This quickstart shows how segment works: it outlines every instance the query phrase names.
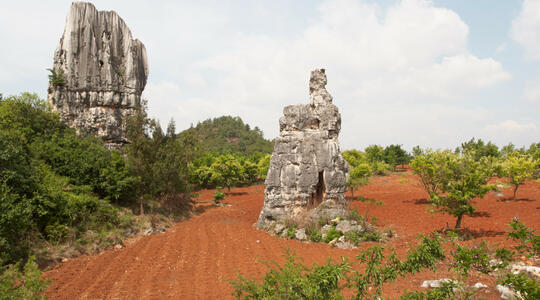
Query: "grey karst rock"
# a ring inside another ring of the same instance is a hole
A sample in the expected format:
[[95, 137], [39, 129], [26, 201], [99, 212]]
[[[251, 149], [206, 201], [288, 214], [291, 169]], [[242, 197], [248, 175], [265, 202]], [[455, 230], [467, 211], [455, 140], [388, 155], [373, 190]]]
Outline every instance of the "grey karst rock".
[[64, 33], [55, 52], [53, 69], [60, 80], [49, 82], [48, 100], [53, 109], [58, 111], [64, 122], [77, 130], [78, 134], [85, 135], [91, 134], [101, 137], [110, 147], [118, 147], [127, 142], [124, 136], [123, 122], [126, 117], [134, 114], [141, 102], [141, 94], [146, 84], [148, 73], [147, 57], [144, 45], [138, 40], [133, 40], [130, 30], [122, 19], [113, 11], [97, 11], [93, 4], [82, 2], [73, 2], [67, 17]]
[[337, 107], [332, 104], [332, 98], [325, 87], [327, 80], [324, 69], [318, 69], [311, 72], [309, 88], [310, 92], [310, 104], [289, 105], [284, 108], [284, 116], [280, 118], [280, 136], [275, 140], [275, 145], [265, 183], [265, 201], [256, 225], [260, 229], [269, 230], [274, 223], [283, 221], [289, 218], [312, 218], [316, 220], [320, 217], [331, 218], [346, 215], [345, 185], [349, 175], [349, 166], [342, 156], [338, 141], [341, 123], [341, 117]]

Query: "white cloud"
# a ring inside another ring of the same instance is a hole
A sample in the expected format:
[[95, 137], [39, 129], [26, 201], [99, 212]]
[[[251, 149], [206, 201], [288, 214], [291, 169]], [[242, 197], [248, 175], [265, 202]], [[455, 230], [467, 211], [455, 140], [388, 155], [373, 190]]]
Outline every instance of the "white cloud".
[[537, 126], [533, 123], [527, 123], [521, 124], [513, 120], [506, 120], [502, 122], [501, 123], [488, 125], [485, 129], [488, 131], [509, 131], [516, 132], [532, 130], [536, 130]]
[[[227, 103], [231, 107], [237, 108], [237, 112], [247, 111], [247, 121], [254, 120], [270, 137], [278, 134], [277, 120], [284, 105], [308, 102], [307, 90], [309, 71], [318, 67], [326, 67], [329, 80], [328, 88], [335, 98], [335, 103], [343, 112], [344, 124], [353, 128], [364, 128], [364, 123], [360, 119], [346, 120], [347, 112], [360, 112], [398, 106], [402, 109], [396, 113], [402, 130], [410, 124], [411, 119], [398, 117], [412, 115], [420, 120], [429, 118], [429, 110], [424, 107], [410, 105], [441, 101], [459, 103], [474, 101], [472, 93], [492, 86], [511, 77], [499, 62], [491, 58], [480, 58], [473, 55], [467, 50], [468, 27], [455, 12], [448, 9], [435, 7], [431, 1], [407, 0], [399, 2], [385, 10], [374, 4], [350, 0], [324, 1], [319, 8], [320, 17], [315, 19], [296, 39], [286, 39], [269, 35], [240, 35], [233, 42], [234, 46], [206, 59], [198, 61], [194, 65], [225, 75], [217, 79], [215, 87], [199, 97]], [[395, 119], [390, 118], [387, 122], [380, 122], [376, 131], [380, 136], [389, 133], [387, 140], [399, 140], [402, 134], [392, 130]], [[460, 116], [447, 115], [448, 122], [475, 122], [479, 115], [471, 114], [469, 120], [462, 120]], [[459, 107], [436, 107], [442, 111], [463, 110]], [[421, 134], [427, 135], [425, 126], [414, 128]], [[359, 139], [344, 135], [345, 140]], [[381, 113], [391, 115], [391, 110]], [[410, 139], [416, 136], [406, 135]]]
[[528, 58], [536, 60], [540, 60], [540, 1], [536, 0], [524, 0], [521, 12], [512, 24], [511, 35], [514, 40], [523, 47]]
[[523, 94], [523, 98], [528, 101], [533, 102], [540, 103], [540, 77], [539, 77], [535, 79], [535, 80], [527, 82]]

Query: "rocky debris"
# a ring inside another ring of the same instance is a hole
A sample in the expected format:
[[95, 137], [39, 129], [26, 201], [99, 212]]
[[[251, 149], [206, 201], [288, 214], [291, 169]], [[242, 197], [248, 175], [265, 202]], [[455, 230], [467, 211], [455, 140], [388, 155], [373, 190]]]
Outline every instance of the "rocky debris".
[[295, 238], [300, 241], [304, 241], [308, 239], [307, 238], [306, 234], [305, 229], [301, 228], [301, 229], [296, 230], [295, 234]]
[[526, 265], [520, 264], [514, 264], [510, 266], [510, 270], [513, 274], [524, 273], [528, 275], [533, 278], [536, 278], [536, 280], [540, 280], [540, 267]]
[[488, 286], [480, 282], [478, 282], [472, 286], [476, 289], [484, 288], [488, 288], [486, 287]]
[[441, 287], [443, 283], [454, 282], [454, 283], [456, 282], [448, 278], [442, 278], [444, 279], [432, 280], [427, 280], [422, 283], [421, 287], [426, 288], [437, 288]]
[[321, 234], [325, 235], [329, 232], [328, 231], [334, 226], [327, 224], [323, 226], [320, 231], [321, 233]]
[[284, 229], [286, 228], [285, 225], [279, 223], [275, 225], [274, 229], [274, 233], [277, 235], [278, 235], [283, 232]]
[[310, 97], [310, 103], [286, 106], [284, 110], [284, 116], [280, 118], [280, 136], [275, 140], [275, 145], [265, 183], [265, 201], [256, 225], [260, 229], [269, 230], [274, 223], [282, 221], [288, 218], [292, 219], [300, 217], [317, 219], [321, 217], [330, 218], [346, 214], [345, 185], [349, 175], [349, 167], [341, 153], [338, 140], [341, 124], [341, 117], [337, 107], [332, 104], [332, 97], [325, 88], [327, 80], [324, 68], [312, 71], [309, 85]]
[[346, 240], [345, 236], [342, 236], [338, 238], [335, 244], [333, 244], [334, 247], [342, 249], [353, 249], [357, 248], [355, 245], [350, 242], [351, 241]]
[[507, 300], [514, 299], [523, 299], [519, 293], [520, 292], [516, 292], [512, 289], [506, 286], [502, 285], [497, 285], [496, 287], [497, 291], [501, 294], [501, 299], [509, 299]]
[[362, 227], [357, 225], [357, 222], [355, 221], [344, 220], [340, 222], [339, 222], [336, 227], [336, 230], [343, 232], [341, 233], [346, 233], [353, 230], [357, 230], [361, 231]]
[[92, 134], [103, 138], [109, 147], [117, 148], [127, 142], [124, 135], [124, 121], [127, 116], [132, 116], [141, 104], [141, 94], [146, 84], [148, 73], [147, 57], [145, 47], [139, 40], [133, 39], [130, 30], [122, 19], [113, 11], [98, 11], [91, 3], [73, 2], [67, 16], [65, 29], [54, 55], [53, 74], [48, 87], [48, 100], [52, 108], [58, 112], [64, 122], [77, 130], [78, 134], [85, 135]]

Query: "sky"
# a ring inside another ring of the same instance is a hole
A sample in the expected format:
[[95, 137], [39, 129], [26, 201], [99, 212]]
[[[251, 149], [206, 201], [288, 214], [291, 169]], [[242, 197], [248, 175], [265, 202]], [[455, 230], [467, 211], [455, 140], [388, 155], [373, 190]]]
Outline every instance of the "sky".
[[[327, 87], [342, 115], [342, 130], [339, 138], [342, 149], [362, 149], [371, 144], [383, 145], [400, 144], [409, 150], [414, 146], [452, 149], [473, 137], [493, 142], [500, 146], [511, 143], [521, 146], [540, 141], [540, 0], [432, 0], [319, 0], [241, 0], [191, 1], [97, 0], [92, 2], [98, 10], [114, 10], [124, 19], [134, 36], [146, 45], [150, 75], [143, 95], [148, 101], [149, 115], [159, 120], [164, 128], [173, 118], [179, 131], [199, 121], [224, 115], [240, 116], [246, 123], [262, 129], [266, 138], [273, 139], [279, 135], [279, 119], [286, 105], [309, 102], [308, 85], [310, 70], [325, 67], [328, 80]], [[71, 1], [56, 0], [14, 1], [0, 0], [0, 92], [6, 96], [28, 91], [47, 97], [48, 71], [53, 63], [53, 55], [63, 31]]]

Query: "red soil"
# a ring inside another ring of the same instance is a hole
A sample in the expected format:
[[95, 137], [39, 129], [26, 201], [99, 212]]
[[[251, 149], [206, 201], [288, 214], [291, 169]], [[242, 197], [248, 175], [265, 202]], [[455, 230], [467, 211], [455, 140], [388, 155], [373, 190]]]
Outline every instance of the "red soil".
[[[53, 281], [46, 294], [51, 299], [226, 299], [231, 298], [232, 287], [227, 281], [236, 278], [236, 271], [250, 278], [261, 278], [268, 269], [259, 260], [283, 262], [284, 248], [290, 248], [309, 265], [315, 262], [323, 263], [329, 256], [337, 260], [342, 256], [353, 258], [360, 250], [340, 250], [324, 244], [306, 243], [274, 237], [253, 227], [261, 208], [264, 197], [264, 186], [232, 189], [225, 202], [232, 205], [228, 207], [216, 207], [210, 203], [214, 191], [202, 191], [197, 204], [200, 214], [187, 221], [178, 223], [165, 233], [143, 237], [119, 250], [112, 249], [95, 256], [83, 256], [58, 265], [44, 275]], [[379, 219], [379, 225], [392, 226], [397, 233], [397, 237], [383, 245], [395, 248], [402, 255], [410, 242], [414, 242], [417, 234], [445, 228], [447, 221], [452, 228], [456, 219], [452, 216], [426, 213], [425, 193], [415, 177], [407, 173], [376, 178], [372, 182], [355, 193], [384, 202], [383, 206], [369, 207], [369, 214]], [[517, 215], [521, 221], [540, 232], [540, 190], [537, 183], [531, 182], [519, 188], [518, 195], [519, 201], [501, 201], [492, 193], [477, 201], [477, 212], [475, 217], [464, 217], [462, 226], [469, 229], [474, 238], [468, 244], [478, 244], [483, 239], [491, 246], [510, 243], [505, 238], [511, 218]], [[386, 298], [400, 295], [404, 289], [419, 290], [423, 280], [452, 277], [447, 264], [442, 263], [436, 273], [426, 271], [386, 285], [384, 291]], [[468, 280], [471, 284], [480, 281], [491, 286], [478, 295], [489, 299], [498, 298], [494, 289], [495, 280], [485, 275], [473, 274]], [[356, 201], [351, 204], [364, 213], [367, 207], [365, 203]], [[511, 197], [511, 191], [507, 190], [504, 196]], [[367, 242], [364, 247], [374, 245]]]

